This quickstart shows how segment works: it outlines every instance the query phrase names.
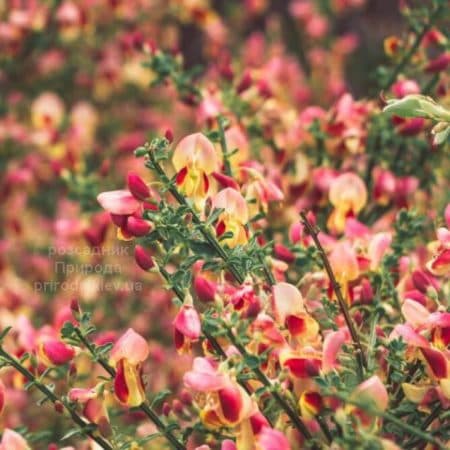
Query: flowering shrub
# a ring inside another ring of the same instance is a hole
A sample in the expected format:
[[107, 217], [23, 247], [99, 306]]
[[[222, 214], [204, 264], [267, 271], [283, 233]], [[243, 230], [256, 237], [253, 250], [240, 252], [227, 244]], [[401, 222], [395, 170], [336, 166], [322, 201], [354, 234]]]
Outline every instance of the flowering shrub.
[[[450, 443], [450, 192], [449, 3], [443, 0], [397, 2], [403, 23], [384, 39], [385, 57], [371, 74], [359, 33], [355, 31], [369, 2], [354, 0], [272, 2], [252, 0], [241, 2], [130, 0], [10, 1], [0, 4], [0, 160], [3, 233], [0, 242], [0, 450], [59, 449], [293, 450], [298, 449], [445, 449]], [[359, 85], [351, 76], [362, 71], [364, 95], [351, 94]]]

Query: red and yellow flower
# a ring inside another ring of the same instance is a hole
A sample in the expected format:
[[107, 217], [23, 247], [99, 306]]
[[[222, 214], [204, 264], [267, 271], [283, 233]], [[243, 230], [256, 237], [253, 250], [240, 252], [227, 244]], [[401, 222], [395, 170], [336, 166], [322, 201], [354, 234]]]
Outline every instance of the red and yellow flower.
[[249, 219], [248, 207], [246, 202], [242, 195], [237, 190], [230, 188], [226, 188], [216, 194], [213, 200], [213, 207], [217, 209], [223, 209], [223, 211], [219, 216], [216, 226], [216, 233], [219, 238], [226, 233], [231, 232], [233, 235], [224, 239], [221, 241], [232, 249], [238, 245], [244, 245], [248, 240], [248, 232], [246, 226]]
[[214, 145], [207, 137], [200, 133], [196, 133], [185, 137], [178, 143], [173, 154], [172, 161], [174, 167], [177, 172], [176, 179], [176, 183], [181, 192], [188, 197], [192, 199], [197, 207], [201, 208], [206, 197], [210, 189], [210, 175], [219, 169], [220, 165], [220, 161]]
[[111, 351], [110, 362], [115, 368], [116, 372], [114, 380], [114, 391], [118, 400], [123, 404], [132, 407], [140, 406], [145, 400], [145, 389], [142, 377], [142, 364], [147, 358], [149, 354], [149, 347], [145, 339], [130, 328], [114, 345]]

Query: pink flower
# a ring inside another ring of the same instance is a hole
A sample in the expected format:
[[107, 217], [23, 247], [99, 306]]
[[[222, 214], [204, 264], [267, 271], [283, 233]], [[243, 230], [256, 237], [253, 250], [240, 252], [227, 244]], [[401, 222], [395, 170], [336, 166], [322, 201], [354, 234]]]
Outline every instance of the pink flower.
[[138, 210], [140, 206], [140, 202], [128, 191], [124, 190], [118, 190], [112, 191], [104, 192], [98, 195], [97, 199], [100, 204], [104, 209], [112, 214], [119, 215], [130, 215], [134, 213]]
[[43, 338], [43, 340], [38, 347], [39, 351], [39, 355], [44, 363], [49, 366], [54, 366], [63, 365], [69, 362], [74, 358], [75, 354], [75, 350], [70, 346], [59, 340], [51, 338]]
[[200, 275], [196, 275], [194, 279], [194, 289], [199, 299], [204, 302], [211, 302], [215, 300], [215, 295], [217, 291], [217, 284]]
[[217, 237], [219, 237], [228, 232], [232, 232], [232, 236], [222, 240], [222, 242], [232, 248], [238, 245], [242, 245], [246, 243], [248, 239], [248, 235], [246, 225], [249, 219], [249, 216], [247, 204], [245, 200], [239, 192], [231, 188], [226, 188], [219, 192], [213, 199], [213, 208], [224, 210], [219, 216], [216, 228]]
[[389, 402], [389, 397], [385, 386], [377, 375], [374, 375], [357, 386], [351, 397], [358, 401], [363, 403], [368, 402], [374, 405], [379, 411], [383, 412], [387, 409]]
[[336, 331], [333, 331], [327, 334], [324, 340], [323, 347], [322, 365], [322, 369], [324, 372], [328, 372], [338, 366], [338, 354], [344, 343], [350, 342], [350, 337], [349, 332], [347, 328]]
[[218, 373], [214, 364], [206, 358], [198, 357], [194, 359], [192, 370], [185, 373], [183, 379], [185, 386], [191, 389], [202, 392], [206, 392], [218, 390], [226, 384], [226, 377], [222, 374]]
[[201, 324], [199, 315], [193, 306], [185, 304], [180, 309], [173, 322], [174, 330], [174, 337], [176, 349], [181, 353], [189, 351], [191, 347], [191, 343], [197, 341], [201, 334]]
[[130, 328], [115, 343], [111, 351], [110, 358], [111, 363], [115, 364], [122, 359], [126, 359], [133, 364], [138, 364], [143, 362], [149, 357], [149, 347], [146, 340], [140, 335]]
[[145, 201], [150, 195], [150, 190], [146, 183], [145, 183], [140, 176], [133, 172], [129, 172], [127, 178], [128, 188], [132, 195], [138, 200]]
[[118, 339], [111, 350], [110, 361], [115, 366], [116, 372], [114, 380], [114, 391], [119, 401], [124, 404], [130, 407], [140, 406], [145, 400], [145, 390], [142, 378], [141, 368], [144, 361], [148, 358], [149, 352], [149, 347], [145, 339], [130, 328], [125, 334]]
[[210, 181], [209, 176], [219, 169], [219, 159], [214, 146], [202, 133], [196, 133], [183, 138], [176, 147], [172, 158], [172, 162], [177, 173], [176, 182], [180, 190], [187, 196], [192, 198], [197, 205], [204, 201], [209, 190]]
[[302, 340], [310, 341], [316, 338], [319, 331], [319, 327], [316, 321], [306, 312], [303, 299], [299, 290], [294, 286], [288, 283], [282, 282], [273, 286], [273, 307], [277, 321], [282, 325], [286, 326], [292, 336]]
[[256, 446], [257, 450], [292, 450], [289, 442], [285, 435], [279, 431], [269, 427], [264, 427], [259, 434], [257, 438], [257, 444]]
[[366, 186], [360, 177], [352, 173], [346, 173], [341, 175], [332, 181], [330, 186], [329, 197], [330, 202], [335, 208], [328, 220], [328, 227], [337, 232], [344, 232], [346, 218], [350, 215], [355, 216], [363, 209], [367, 202], [368, 196]]
[[155, 263], [151, 254], [149, 250], [145, 249], [144, 247], [140, 245], [136, 245], [135, 248], [134, 252], [135, 260], [137, 264], [142, 270], [147, 271], [151, 269], [155, 266]]
[[57, 95], [51, 92], [44, 92], [37, 98], [33, 102], [31, 106], [31, 113], [33, 126], [38, 129], [46, 128], [51, 129], [55, 129], [59, 127], [64, 117], [65, 111], [64, 103], [62, 101]]
[[26, 441], [21, 435], [14, 431], [8, 428], [5, 428], [2, 435], [2, 439], [0, 443], [0, 450], [31, 450], [31, 448]]

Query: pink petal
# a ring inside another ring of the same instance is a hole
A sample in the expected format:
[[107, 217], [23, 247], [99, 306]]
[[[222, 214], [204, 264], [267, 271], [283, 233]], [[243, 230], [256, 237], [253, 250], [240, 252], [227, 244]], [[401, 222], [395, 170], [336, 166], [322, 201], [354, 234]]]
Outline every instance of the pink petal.
[[213, 365], [207, 358], [198, 357], [194, 359], [193, 369], [184, 375], [183, 380], [185, 386], [196, 391], [204, 392], [217, 391], [226, 385], [226, 380], [225, 376], [217, 372], [216, 368]]
[[389, 403], [389, 397], [385, 385], [381, 381], [378, 376], [374, 375], [362, 383], [357, 387], [352, 395], [354, 395], [356, 399], [364, 401], [364, 400], [368, 400], [374, 403], [380, 411], [385, 411]]
[[109, 191], [101, 193], [97, 196], [97, 200], [104, 209], [113, 214], [120, 215], [130, 215], [134, 213], [139, 208], [140, 204], [138, 200], [127, 190], [117, 190], [113, 191]]
[[322, 368], [324, 372], [328, 372], [334, 368], [338, 365], [337, 361], [337, 357], [340, 350], [343, 344], [349, 341], [349, 332], [345, 328], [340, 330], [331, 332], [325, 337], [323, 345], [323, 351]]
[[140, 335], [130, 328], [129, 330], [116, 341], [111, 351], [110, 359], [113, 364], [115, 364], [122, 359], [127, 359], [130, 363], [135, 365], [144, 361], [148, 358], [149, 352], [149, 347], [146, 340]]
[[200, 337], [201, 331], [201, 324], [199, 315], [197, 311], [191, 306], [184, 305], [180, 310], [175, 318], [173, 322], [174, 327], [183, 335], [188, 338], [192, 340], [196, 340]]
[[419, 303], [413, 300], [406, 299], [403, 304], [401, 310], [403, 315], [408, 323], [414, 327], [417, 327], [424, 324], [427, 320], [430, 314], [428, 310], [423, 306]]
[[284, 325], [287, 317], [293, 315], [304, 312], [304, 301], [300, 292], [294, 285], [285, 282], [281, 282], [273, 285], [273, 307], [277, 321], [282, 325]]

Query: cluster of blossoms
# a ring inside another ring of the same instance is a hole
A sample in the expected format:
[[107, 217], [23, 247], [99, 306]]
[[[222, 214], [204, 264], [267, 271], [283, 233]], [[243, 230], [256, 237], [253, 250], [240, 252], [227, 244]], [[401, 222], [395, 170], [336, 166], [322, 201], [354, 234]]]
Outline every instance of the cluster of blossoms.
[[[226, 6], [207, 0], [90, 0], [45, 2], [13, 0], [0, 5], [0, 119], [2, 224], [0, 269], [0, 450], [58, 449], [125, 450], [172, 448], [176, 450], [443, 449], [450, 445], [450, 212], [449, 182], [450, 100], [449, 94], [450, 38], [444, 24], [450, 13], [447, 0], [398, 2], [405, 26], [398, 36], [387, 36], [383, 46], [390, 63], [376, 72], [372, 98], [355, 98], [347, 70], [365, 44], [357, 33], [339, 31], [353, 15], [363, 15], [364, 0], [229, 1]], [[188, 47], [196, 37], [201, 53]], [[189, 65], [189, 58], [198, 59], [203, 68]]]

